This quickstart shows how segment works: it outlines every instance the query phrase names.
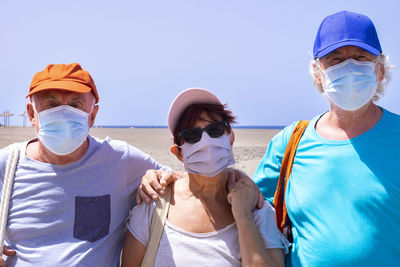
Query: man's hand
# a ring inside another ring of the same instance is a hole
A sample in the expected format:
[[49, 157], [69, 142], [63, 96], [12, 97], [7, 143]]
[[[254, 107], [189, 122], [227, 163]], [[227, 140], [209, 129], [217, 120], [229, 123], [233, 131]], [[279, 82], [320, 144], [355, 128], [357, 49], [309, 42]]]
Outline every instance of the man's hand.
[[158, 200], [158, 194], [163, 195], [164, 193], [164, 188], [170, 184], [183, 177], [187, 176], [187, 173], [174, 171], [173, 173], [163, 170], [148, 170], [144, 176], [143, 175], [142, 181], [138, 188], [137, 192], [136, 201], [139, 206], [143, 201], [149, 204], [153, 200]]
[[[3, 249], [3, 254], [7, 256], [12, 256], [16, 255], [16, 251], [6, 246], [4, 246]], [[1, 256], [0, 258], [0, 267], [5, 267], [6, 265], [4, 260]]]
[[[245, 179], [249, 180], [252, 187], [254, 187], [254, 190], [256, 190], [258, 196], [256, 206], [255, 204], [254, 208], [262, 209], [264, 202], [264, 198], [261, 192], [252, 179], [243, 172], [239, 170], [231, 168], [229, 168], [228, 171], [228, 190], [229, 192], [234, 188], [236, 183], [240, 180]], [[247, 182], [244, 184], [248, 184]]]

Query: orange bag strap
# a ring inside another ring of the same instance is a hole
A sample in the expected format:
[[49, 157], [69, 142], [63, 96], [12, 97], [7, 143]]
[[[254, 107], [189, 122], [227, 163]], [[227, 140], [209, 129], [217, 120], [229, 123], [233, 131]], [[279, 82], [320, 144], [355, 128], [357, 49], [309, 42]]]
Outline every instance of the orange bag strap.
[[277, 225], [281, 232], [282, 232], [288, 218], [287, 213], [285, 202], [285, 194], [287, 186], [292, 169], [294, 159], [298, 144], [309, 122], [310, 121], [299, 121], [294, 130], [286, 147], [282, 161], [278, 183], [276, 191], [274, 197], [273, 204], [275, 208]]

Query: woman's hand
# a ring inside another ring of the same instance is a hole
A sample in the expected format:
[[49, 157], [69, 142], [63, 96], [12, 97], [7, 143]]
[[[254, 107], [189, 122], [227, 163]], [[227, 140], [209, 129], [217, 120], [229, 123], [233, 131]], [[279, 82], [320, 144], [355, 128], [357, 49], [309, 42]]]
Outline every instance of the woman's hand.
[[242, 219], [252, 219], [252, 211], [256, 205], [258, 201], [258, 192], [255, 187], [253, 182], [249, 179], [239, 179], [230, 191], [227, 197], [229, 202], [232, 207], [232, 213], [236, 221]]
[[233, 187], [234, 189], [235, 184], [239, 181], [243, 180], [247, 180], [246, 184], [251, 185], [257, 192], [257, 201], [255, 205], [254, 204], [253, 209], [256, 208], [261, 209], [263, 206], [264, 202], [264, 198], [261, 192], [257, 186], [254, 182], [248, 175], [241, 171], [236, 169], [230, 168], [228, 168], [228, 189], [230, 193]]

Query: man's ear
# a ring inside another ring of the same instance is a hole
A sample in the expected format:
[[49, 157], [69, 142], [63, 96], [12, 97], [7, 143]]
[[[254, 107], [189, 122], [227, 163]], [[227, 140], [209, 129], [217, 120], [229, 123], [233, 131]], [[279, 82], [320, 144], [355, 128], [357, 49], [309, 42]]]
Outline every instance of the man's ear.
[[319, 68], [315, 62], [314, 64], [313, 62], [312, 67], [314, 70], [314, 74], [313, 74], [315, 78], [316, 83], [318, 86], [322, 86], [323, 81], [322, 80], [322, 75], [323, 75], [321, 70]]
[[35, 114], [33, 106], [31, 102], [28, 102], [27, 105], [27, 112], [28, 118], [31, 124], [35, 129], [37, 125], [38, 124], [37, 122], [37, 118], [35, 118]]
[[182, 162], [183, 162], [183, 158], [181, 149], [177, 146], [179, 145], [173, 144], [175, 145], [172, 145], [170, 149], [171, 153], [175, 155], [179, 161], [180, 160]]
[[97, 114], [99, 107], [98, 105], [95, 105], [92, 112], [89, 114], [88, 123], [90, 129], [93, 125], [94, 125], [96, 116], [97, 116]]

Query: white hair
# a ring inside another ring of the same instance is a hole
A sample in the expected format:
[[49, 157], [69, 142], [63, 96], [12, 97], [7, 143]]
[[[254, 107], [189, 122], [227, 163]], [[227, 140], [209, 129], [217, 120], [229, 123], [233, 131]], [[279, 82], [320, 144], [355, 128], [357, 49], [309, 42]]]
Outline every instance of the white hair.
[[[372, 99], [374, 101], [376, 101], [380, 99], [384, 94], [384, 92], [386, 88], [389, 84], [392, 78], [392, 74], [389, 70], [395, 66], [391, 65], [390, 65], [388, 56], [381, 54], [377, 56], [377, 62], [379, 62], [383, 63], [384, 71], [384, 77], [382, 81], [378, 82], [376, 92]], [[309, 66], [309, 70], [312, 80], [313, 85], [315, 86], [320, 93], [324, 93], [324, 91], [322, 85], [317, 83], [317, 79], [318, 75], [321, 75], [321, 70], [318, 65], [318, 63], [319, 65], [318, 58], [315, 60], [311, 60]]]

